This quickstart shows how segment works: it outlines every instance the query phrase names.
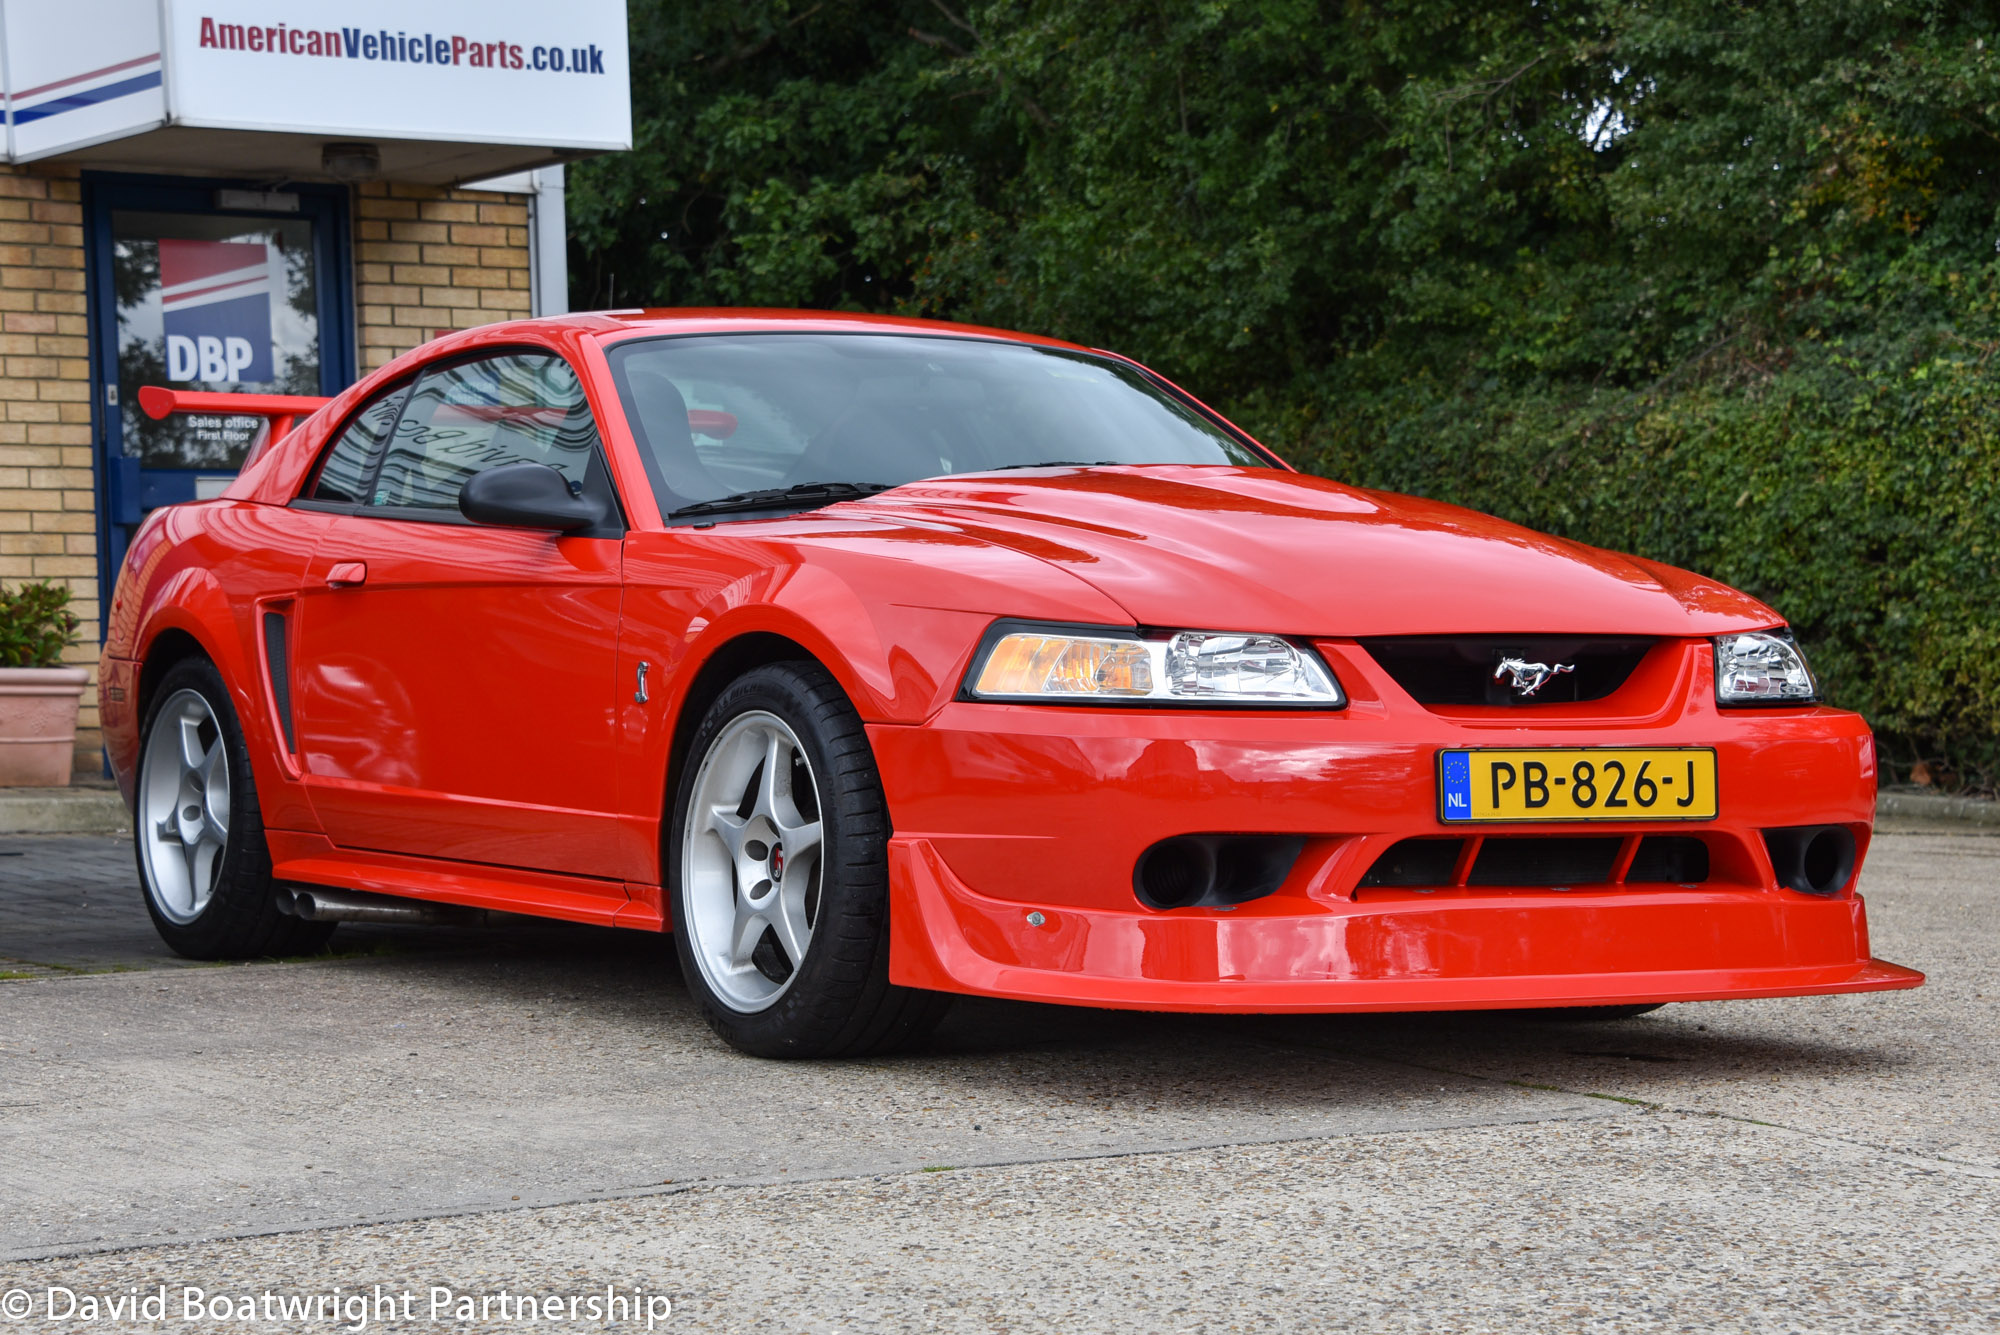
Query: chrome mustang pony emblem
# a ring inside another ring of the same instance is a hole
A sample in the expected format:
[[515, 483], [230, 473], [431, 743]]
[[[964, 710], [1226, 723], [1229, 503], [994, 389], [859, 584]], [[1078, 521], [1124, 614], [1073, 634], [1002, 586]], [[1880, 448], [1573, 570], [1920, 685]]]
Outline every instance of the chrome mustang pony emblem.
[[1498, 681], [1504, 676], [1510, 676], [1509, 684], [1523, 697], [1530, 697], [1555, 676], [1574, 672], [1574, 665], [1533, 663], [1517, 658], [1506, 658], [1501, 661], [1492, 676]]

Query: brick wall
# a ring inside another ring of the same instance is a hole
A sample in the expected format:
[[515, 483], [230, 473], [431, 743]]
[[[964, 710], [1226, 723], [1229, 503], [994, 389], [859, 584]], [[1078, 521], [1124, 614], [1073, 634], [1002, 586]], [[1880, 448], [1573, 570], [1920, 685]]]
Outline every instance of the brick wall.
[[[81, 639], [65, 654], [65, 662], [95, 669], [99, 617], [84, 249], [80, 187], [75, 171], [39, 171], [0, 164], [0, 583], [46, 578], [67, 584], [73, 592], [72, 608], [82, 620]], [[101, 741], [95, 689], [85, 691], [77, 743], [80, 771], [98, 773]]]
[[530, 314], [530, 262], [526, 201], [522, 196], [391, 183], [370, 183], [359, 187], [355, 201], [357, 309], [361, 369], [370, 371], [445, 330], [462, 329]]

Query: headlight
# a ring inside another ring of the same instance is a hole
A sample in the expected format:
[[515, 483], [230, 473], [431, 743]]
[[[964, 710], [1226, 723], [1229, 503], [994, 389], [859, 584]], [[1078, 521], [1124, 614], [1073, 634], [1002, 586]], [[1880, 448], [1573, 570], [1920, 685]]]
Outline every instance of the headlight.
[[1146, 635], [1114, 628], [1027, 625], [1003, 622], [993, 627], [967, 675], [963, 696], [974, 700], [1092, 703], [1342, 707], [1346, 700], [1330, 671], [1317, 655], [1275, 635], [1187, 631]]
[[1800, 651], [1787, 631], [1738, 633], [1714, 638], [1716, 697], [1724, 705], [1810, 703], [1818, 698], [1817, 686]]

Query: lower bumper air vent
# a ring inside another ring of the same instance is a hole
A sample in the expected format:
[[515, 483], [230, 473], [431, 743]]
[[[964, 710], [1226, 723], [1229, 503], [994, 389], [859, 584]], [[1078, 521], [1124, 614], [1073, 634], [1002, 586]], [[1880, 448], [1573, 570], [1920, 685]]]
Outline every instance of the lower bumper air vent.
[[1455, 838], [1414, 838], [1400, 841], [1378, 858], [1360, 880], [1360, 887], [1439, 887], [1451, 885], [1464, 840]]
[[1688, 836], [1655, 836], [1643, 837], [1625, 878], [1626, 884], [1697, 884], [1709, 880], [1710, 857], [1707, 845], [1700, 839]]
[[[1455, 887], [1468, 841], [1478, 844], [1462, 885], [1466, 887], [1564, 887], [1618, 885], [1689, 885], [1707, 882], [1711, 875], [1710, 849], [1702, 838], [1678, 835], [1637, 836], [1495, 836], [1474, 838], [1420, 837], [1401, 840], [1379, 856], [1357, 883], [1357, 889], [1385, 888], [1438, 889]], [[1822, 878], [1839, 872], [1839, 865], [1824, 854], [1815, 863]], [[1627, 845], [1635, 844], [1624, 876], [1615, 875]], [[1773, 860], [1779, 864], [1781, 882], [1790, 863], [1780, 862], [1779, 844], [1773, 843]], [[1805, 854], [1798, 854], [1797, 866], [1805, 866]], [[1773, 831], [1766, 837], [1791, 833]]]
[[1857, 849], [1853, 834], [1843, 826], [1829, 825], [1764, 829], [1763, 836], [1779, 884], [1802, 893], [1832, 896], [1842, 890], [1853, 876]]
[[1609, 883], [1623, 841], [1616, 837], [1522, 837], [1518, 838], [1487, 838], [1482, 845], [1466, 882], [1471, 886], [1571, 886]]
[[1190, 835], [1166, 839], [1145, 850], [1134, 867], [1134, 890], [1141, 902], [1152, 909], [1229, 906], [1271, 895], [1282, 885], [1305, 846], [1303, 836]]

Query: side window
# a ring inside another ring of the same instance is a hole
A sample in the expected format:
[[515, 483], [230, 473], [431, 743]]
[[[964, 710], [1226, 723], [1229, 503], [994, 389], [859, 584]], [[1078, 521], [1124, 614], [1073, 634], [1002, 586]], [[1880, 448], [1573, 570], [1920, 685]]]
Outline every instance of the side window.
[[578, 490], [588, 484], [597, 434], [577, 376], [561, 358], [542, 354], [508, 354], [426, 372], [419, 380], [395, 429], [367, 504], [378, 507], [456, 510], [460, 488], [473, 473], [502, 464], [525, 461], [553, 466]]
[[312, 500], [339, 502], [359, 502], [411, 386], [405, 383], [372, 400], [357, 412], [327, 455], [309, 496]]

